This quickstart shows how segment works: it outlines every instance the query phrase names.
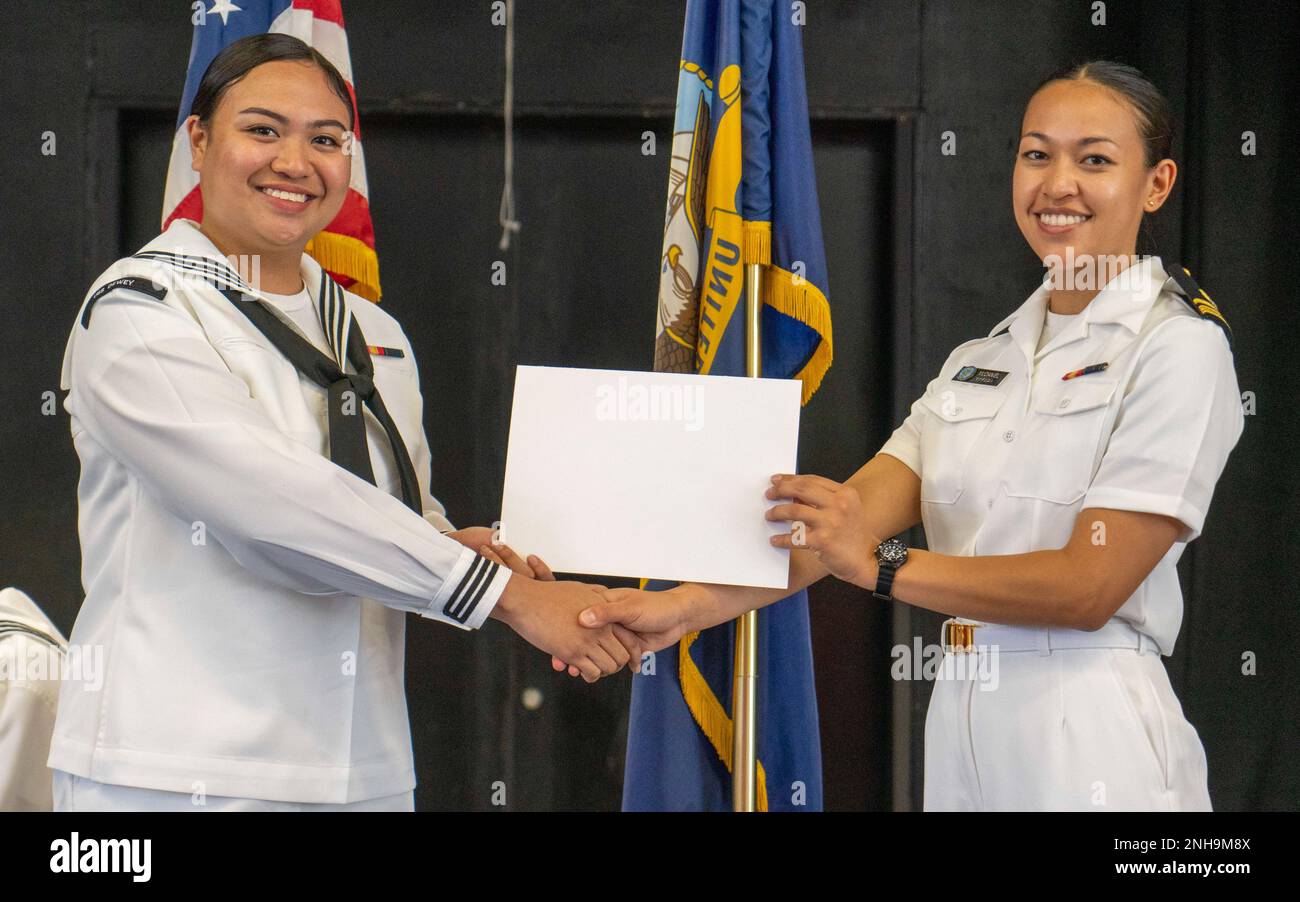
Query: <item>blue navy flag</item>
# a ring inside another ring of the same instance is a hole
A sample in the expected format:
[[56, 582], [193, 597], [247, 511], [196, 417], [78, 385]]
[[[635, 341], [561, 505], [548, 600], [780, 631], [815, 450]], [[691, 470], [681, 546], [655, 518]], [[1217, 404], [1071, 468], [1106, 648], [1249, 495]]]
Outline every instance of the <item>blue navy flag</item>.
[[[745, 376], [744, 265], [763, 264], [763, 376], [801, 379], [806, 404], [831, 364], [832, 352], [826, 273], [811, 149], [800, 31], [785, 0], [688, 0], [679, 78], [660, 277], [655, 370]], [[634, 678], [623, 800], [624, 810], [730, 810], [731, 800], [733, 623], [685, 636], [678, 646], [663, 650]], [[822, 806], [821, 756], [806, 593], [801, 592], [758, 612], [758, 806], [760, 810], [820, 810]], [[651, 582], [646, 588], [663, 589], [671, 584]]]

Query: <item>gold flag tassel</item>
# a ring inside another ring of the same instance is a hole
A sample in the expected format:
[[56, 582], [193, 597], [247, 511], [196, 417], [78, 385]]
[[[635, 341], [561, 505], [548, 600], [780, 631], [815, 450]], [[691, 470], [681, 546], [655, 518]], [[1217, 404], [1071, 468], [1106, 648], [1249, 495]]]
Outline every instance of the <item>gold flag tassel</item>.
[[[698, 637], [699, 632], [692, 632], [681, 639], [679, 645], [679, 677], [684, 699], [693, 717], [729, 771], [733, 771], [733, 723], [690, 655], [690, 647]], [[760, 760], [756, 760], [756, 779], [757, 789], [756, 810], [768, 811], [765, 772]]]
[[328, 272], [348, 276], [357, 281], [346, 290], [377, 303], [381, 296], [377, 256], [374, 250], [358, 238], [327, 231], [318, 232], [307, 244], [304, 250]]

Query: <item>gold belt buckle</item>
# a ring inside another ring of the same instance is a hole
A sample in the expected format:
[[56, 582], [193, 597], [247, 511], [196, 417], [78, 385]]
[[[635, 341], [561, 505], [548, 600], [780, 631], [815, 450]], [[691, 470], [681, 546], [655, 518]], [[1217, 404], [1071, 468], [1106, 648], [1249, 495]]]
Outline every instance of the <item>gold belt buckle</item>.
[[974, 632], [978, 624], [960, 623], [948, 618], [943, 624], [943, 647], [945, 652], [952, 653], [967, 653], [975, 651], [974, 642]]

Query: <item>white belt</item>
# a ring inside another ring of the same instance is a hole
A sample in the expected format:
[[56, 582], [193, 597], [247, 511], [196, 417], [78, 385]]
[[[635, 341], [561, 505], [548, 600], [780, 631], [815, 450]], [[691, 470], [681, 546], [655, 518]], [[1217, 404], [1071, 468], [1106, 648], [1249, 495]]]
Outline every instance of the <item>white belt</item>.
[[999, 652], [1025, 652], [1036, 651], [1042, 655], [1050, 655], [1054, 650], [1092, 648], [1131, 648], [1143, 653], [1160, 651], [1154, 640], [1125, 621], [1111, 620], [1097, 631], [1084, 631], [1062, 628], [1046, 628], [979, 623], [950, 618], [943, 623], [941, 639], [945, 653], [963, 653], [996, 647]]

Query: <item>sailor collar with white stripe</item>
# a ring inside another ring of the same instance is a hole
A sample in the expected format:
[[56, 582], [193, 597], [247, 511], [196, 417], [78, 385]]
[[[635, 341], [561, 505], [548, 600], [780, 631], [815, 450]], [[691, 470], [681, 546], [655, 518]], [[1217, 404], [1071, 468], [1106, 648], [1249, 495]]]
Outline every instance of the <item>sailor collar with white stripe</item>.
[[[1158, 257], [1146, 257], [1119, 273], [1106, 284], [1080, 312], [1078, 321], [1070, 323], [1062, 333], [1054, 337], [1047, 347], [1058, 343], [1066, 331], [1084, 338], [1092, 324], [1119, 324], [1136, 336], [1148, 312], [1163, 288], [1171, 281]], [[1051, 292], [1051, 281], [1049, 275], [1020, 307], [993, 328], [988, 337], [994, 337], [1006, 331], [1029, 358], [1033, 359], [1045, 317]]]
[[[244, 279], [230, 264], [229, 260], [201, 230], [194, 221], [179, 217], [161, 235], [133, 256], [194, 274], [224, 293], [236, 292], [262, 300], [278, 314], [277, 305]], [[308, 288], [333, 355], [340, 364], [344, 358], [351, 321], [350, 311], [344, 290], [309, 254], [303, 253], [300, 263], [300, 275]], [[289, 322], [290, 327], [299, 332], [295, 324]]]

